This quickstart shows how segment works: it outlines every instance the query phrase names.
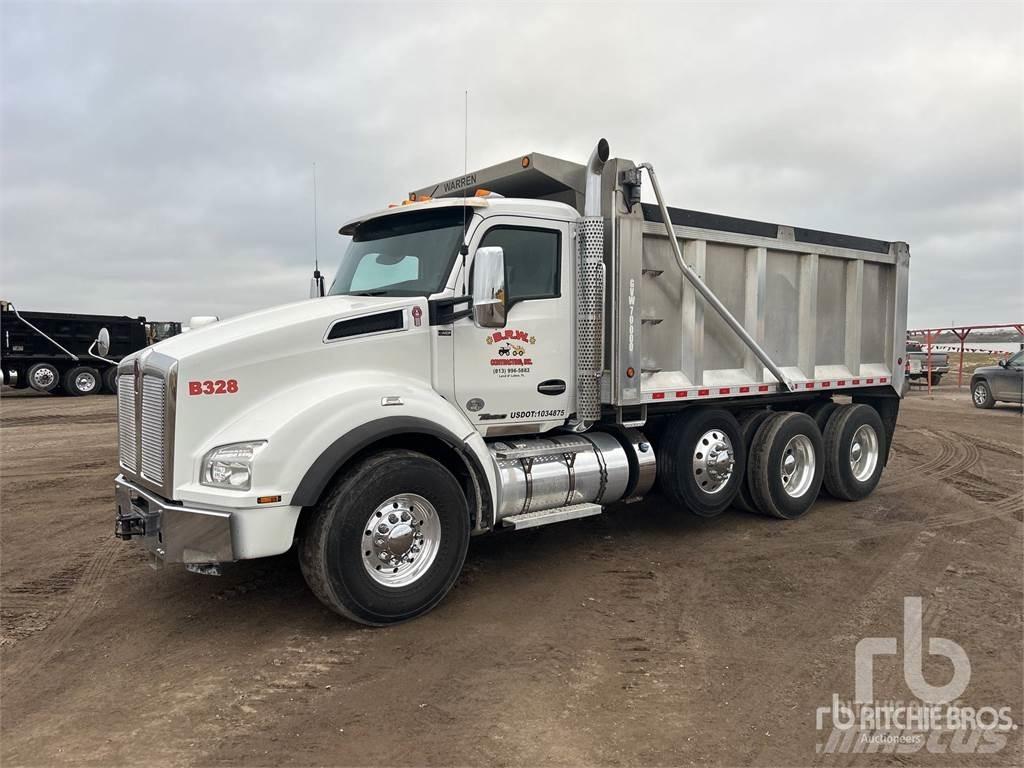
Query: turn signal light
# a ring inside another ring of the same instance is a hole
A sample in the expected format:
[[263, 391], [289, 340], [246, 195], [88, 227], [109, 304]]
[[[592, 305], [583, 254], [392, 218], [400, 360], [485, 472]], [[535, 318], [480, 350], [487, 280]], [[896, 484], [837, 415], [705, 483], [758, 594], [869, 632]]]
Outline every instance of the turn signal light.
[[527, 156], [523, 156], [521, 160], [521, 164], [523, 168], [528, 168], [530, 164], [530, 158]]
[[479, 197], [485, 197], [491, 194], [490, 190], [480, 188], [475, 191], [474, 196]]
[[633, 378], [635, 375], [635, 369], [632, 367], [628, 367], [626, 370], [626, 374], [628, 378]]
[[257, 503], [264, 504], [280, 502], [282, 498], [280, 495], [275, 495], [271, 496], [262, 496], [257, 498]]

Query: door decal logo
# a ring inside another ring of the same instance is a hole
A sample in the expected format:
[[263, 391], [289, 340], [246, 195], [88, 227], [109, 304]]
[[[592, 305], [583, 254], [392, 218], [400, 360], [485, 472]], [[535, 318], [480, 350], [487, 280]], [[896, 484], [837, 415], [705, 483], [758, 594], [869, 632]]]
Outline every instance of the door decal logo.
[[533, 363], [530, 351], [527, 347], [536, 344], [536, 338], [525, 331], [516, 329], [506, 329], [493, 332], [487, 336], [485, 340], [490, 349], [491, 354], [490, 363], [493, 375], [499, 378], [520, 378], [530, 374]]

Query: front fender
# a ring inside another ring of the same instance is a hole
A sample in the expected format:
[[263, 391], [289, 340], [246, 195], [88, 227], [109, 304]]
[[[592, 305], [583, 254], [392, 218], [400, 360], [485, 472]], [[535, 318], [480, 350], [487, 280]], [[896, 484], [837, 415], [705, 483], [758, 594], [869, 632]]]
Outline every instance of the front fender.
[[[330, 375], [301, 383], [258, 402], [213, 436], [192, 456], [193, 470], [190, 482], [179, 489], [182, 501], [215, 503], [224, 504], [237, 499], [238, 505], [251, 505], [258, 496], [281, 496], [280, 505], [306, 506], [314, 504], [333, 475], [346, 460], [376, 440], [404, 432], [436, 436], [468, 457], [481, 482], [485, 482], [491, 498], [495, 498], [496, 478], [494, 467], [483, 439], [466, 417], [422, 380], [388, 373], [362, 371]], [[215, 446], [250, 440], [267, 440], [254, 464], [253, 489], [246, 494], [200, 486], [198, 479], [203, 456]], [[386, 398], [399, 398], [399, 405], [382, 405]]]

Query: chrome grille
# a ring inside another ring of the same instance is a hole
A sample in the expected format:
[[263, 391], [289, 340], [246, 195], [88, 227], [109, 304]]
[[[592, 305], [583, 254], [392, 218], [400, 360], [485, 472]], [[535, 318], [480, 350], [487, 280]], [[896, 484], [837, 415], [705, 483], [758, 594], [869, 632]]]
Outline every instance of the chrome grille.
[[134, 377], [130, 374], [117, 376], [118, 424], [119, 459], [122, 467], [133, 472], [138, 470], [138, 460], [136, 444], [136, 423]]
[[163, 377], [146, 374], [142, 379], [141, 416], [140, 420], [141, 432], [141, 468], [143, 477], [158, 484], [162, 484], [164, 480], [165, 458], [166, 383]]

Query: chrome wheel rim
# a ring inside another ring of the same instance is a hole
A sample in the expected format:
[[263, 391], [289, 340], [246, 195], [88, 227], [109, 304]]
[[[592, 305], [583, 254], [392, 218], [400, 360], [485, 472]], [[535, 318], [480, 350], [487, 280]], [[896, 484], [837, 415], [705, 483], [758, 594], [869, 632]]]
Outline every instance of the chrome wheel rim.
[[984, 404], [987, 398], [987, 394], [984, 385], [978, 384], [974, 390], [974, 402], [978, 405]]
[[813, 480], [816, 463], [815, 451], [811, 440], [805, 435], [796, 435], [787, 442], [783, 451], [779, 466], [783, 488], [787, 495], [793, 498], [799, 498], [806, 494]]
[[76, 376], [74, 381], [76, 387], [80, 392], [87, 393], [93, 391], [97, 385], [97, 379], [93, 374], [86, 372], [81, 372]]
[[46, 388], [52, 385], [56, 377], [53, 371], [48, 368], [40, 368], [33, 372], [32, 383], [38, 387], [42, 388]]
[[374, 581], [384, 586], [395, 588], [407, 586], [417, 581], [429, 570], [438, 553], [441, 536], [440, 519], [434, 506], [425, 498], [416, 494], [402, 493], [391, 497], [377, 507], [366, 522], [361, 543], [364, 568]]
[[730, 439], [723, 430], [714, 429], [705, 432], [697, 442], [692, 459], [692, 468], [693, 476], [698, 488], [703, 492], [710, 494], [718, 493], [725, 487], [732, 475], [735, 464], [734, 450]]
[[879, 457], [879, 440], [875, 431], [871, 426], [864, 424], [855, 431], [850, 448], [850, 464], [853, 475], [858, 481], [863, 482], [869, 479], [875, 470]]

